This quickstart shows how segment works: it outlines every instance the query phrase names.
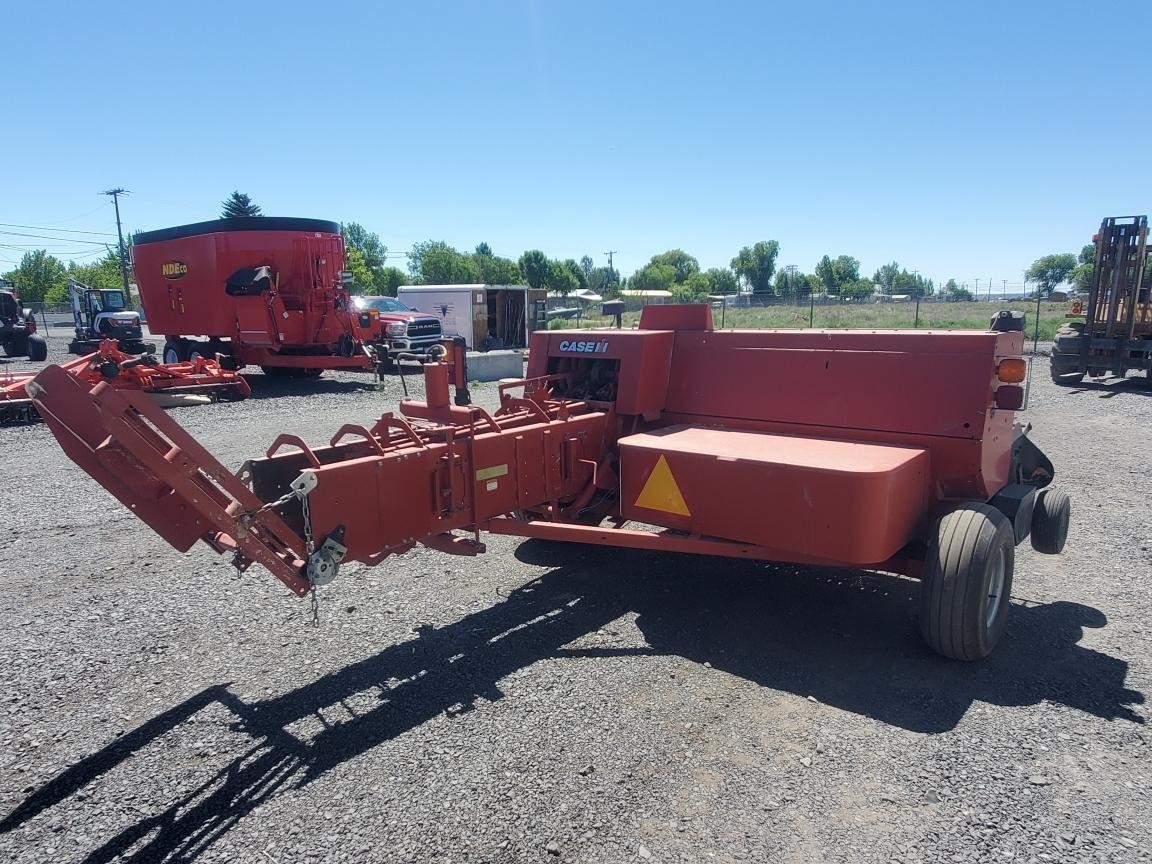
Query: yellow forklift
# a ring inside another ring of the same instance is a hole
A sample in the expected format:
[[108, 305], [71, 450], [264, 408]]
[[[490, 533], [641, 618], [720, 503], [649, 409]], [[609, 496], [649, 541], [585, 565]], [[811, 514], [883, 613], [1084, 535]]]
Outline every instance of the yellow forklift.
[[1152, 379], [1152, 268], [1148, 264], [1148, 216], [1105, 218], [1094, 238], [1095, 256], [1092, 279], [1087, 299], [1073, 300], [1069, 318], [1074, 319], [1059, 327], [1051, 357], [1052, 381], [1062, 385], [1076, 385], [1086, 377], [1125, 376], [1129, 370], [1142, 370]]

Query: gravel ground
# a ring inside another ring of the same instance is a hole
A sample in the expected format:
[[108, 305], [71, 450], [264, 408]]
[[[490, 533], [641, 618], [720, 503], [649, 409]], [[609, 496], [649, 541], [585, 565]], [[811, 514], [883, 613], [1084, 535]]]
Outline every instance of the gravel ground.
[[[1152, 392], [1125, 382], [1060, 390], [1038, 368], [1027, 415], [1074, 502], [1073, 538], [1060, 558], [1019, 549], [1012, 623], [994, 657], [969, 666], [937, 658], [922, 645], [916, 629], [917, 584], [888, 577], [488, 538], [490, 554], [462, 560], [419, 549], [374, 569], [350, 567], [321, 596], [321, 627], [310, 626], [308, 608], [257, 567], [240, 577], [204, 546], [185, 557], [171, 550], [65, 459], [44, 426], [3, 428], [0, 555], [0, 861], [436, 862], [585, 861], [1140, 861], [1152, 855], [1151, 761], [1144, 695], [1152, 684], [1147, 430], [1152, 426]], [[396, 404], [400, 384], [332, 374], [317, 382], [280, 383], [253, 376], [255, 398], [243, 403], [173, 409], [173, 415], [234, 469], [285, 430], [319, 442], [346, 421], [366, 422]], [[491, 405], [494, 384], [473, 394]]]

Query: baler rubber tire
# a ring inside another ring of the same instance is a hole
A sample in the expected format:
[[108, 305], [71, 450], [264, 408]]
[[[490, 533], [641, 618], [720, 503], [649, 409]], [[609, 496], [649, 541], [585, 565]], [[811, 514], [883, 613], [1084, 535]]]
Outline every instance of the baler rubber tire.
[[36, 362], [41, 362], [47, 359], [48, 349], [47, 343], [45, 339], [37, 334], [30, 334], [26, 340], [26, 349], [29, 360]]
[[[1013, 526], [999, 510], [981, 502], [957, 506], [941, 518], [929, 542], [924, 567], [921, 591], [920, 628], [923, 638], [934, 651], [952, 659], [968, 661], [988, 656], [1004, 632], [1009, 614], [1015, 546]], [[994, 598], [997, 604], [989, 621], [989, 601]], [[995, 584], [999, 564], [1003, 569], [999, 583]]]
[[3, 343], [4, 353], [6, 357], [21, 357], [26, 355], [27, 351], [25, 346], [26, 338], [21, 338], [16, 334]]
[[1070, 516], [1070, 497], [1060, 489], [1044, 488], [1038, 493], [1032, 519], [1030, 536], [1033, 549], [1041, 554], [1060, 554], [1064, 548], [1069, 530]]

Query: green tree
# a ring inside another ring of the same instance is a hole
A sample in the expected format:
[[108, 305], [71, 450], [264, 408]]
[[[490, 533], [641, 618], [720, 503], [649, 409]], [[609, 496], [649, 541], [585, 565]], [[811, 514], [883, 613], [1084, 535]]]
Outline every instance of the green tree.
[[379, 235], [368, 231], [356, 222], [341, 224], [341, 233], [344, 239], [346, 251], [346, 268], [356, 275], [355, 284], [358, 290], [371, 295], [387, 294], [386, 286], [381, 280], [385, 268], [387, 247], [380, 241]]
[[1086, 293], [1090, 290], [1094, 275], [1094, 266], [1096, 249], [1094, 245], [1085, 245], [1078, 256], [1078, 264], [1069, 275], [1068, 280], [1079, 292]]
[[635, 272], [629, 279], [628, 286], [630, 290], [651, 291], [670, 291], [676, 282], [677, 271], [674, 265], [668, 264], [649, 263]]
[[772, 292], [772, 279], [779, 250], [778, 240], [756, 242], [752, 247], [744, 247], [731, 262], [732, 269], [751, 289], [755, 296], [770, 296]]
[[589, 255], [585, 255], [580, 258], [579, 265], [580, 269], [584, 276], [586, 285], [591, 285], [593, 274], [596, 269], [593, 259]]
[[344, 239], [346, 247], [353, 247], [359, 250], [363, 256], [365, 264], [370, 271], [377, 271], [385, 268], [387, 248], [381, 241], [377, 234], [370, 232], [358, 223], [350, 222], [341, 225], [341, 233]]
[[1074, 268], [1068, 276], [1068, 280], [1078, 292], [1083, 293], [1090, 291], [1092, 282], [1094, 277], [1094, 263], [1081, 263]]
[[687, 303], [705, 302], [714, 291], [714, 284], [708, 273], [697, 271], [690, 274], [683, 282], [673, 283], [672, 291], [674, 299], [678, 302]]
[[1068, 280], [1073, 271], [1077, 266], [1077, 257], [1070, 253], [1058, 253], [1045, 256], [1036, 260], [1026, 272], [1026, 279], [1038, 284], [1040, 296], [1048, 296], [1061, 284]]
[[906, 295], [914, 297], [922, 297], [931, 295], [935, 289], [932, 281], [925, 278], [916, 273], [911, 273], [894, 261], [879, 268], [874, 275], [872, 281], [878, 285], [881, 293], [885, 294]]
[[66, 299], [67, 285], [67, 269], [62, 261], [42, 250], [24, 252], [18, 267], [2, 275], [4, 279], [18, 288], [22, 302], [60, 302], [59, 298]]
[[375, 281], [365, 262], [363, 252], [354, 246], [346, 245], [345, 269], [353, 274], [352, 293], [373, 295], [377, 293], [375, 289]]
[[417, 284], [470, 284], [480, 281], [479, 271], [473, 257], [460, 252], [443, 241], [430, 241], [415, 243], [408, 257], [409, 269], [413, 282]]
[[826, 254], [816, 265], [815, 274], [819, 279], [825, 291], [829, 294], [840, 294], [842, 286], [859, 281], [859, 271], [860, 261], [850, 256], [842, 255], [833, 260]]
[[515, 285], [523, 283], [523, 278], [517, 263], [510, 259], [498, 256], [482, 256], [478, 255], [474, 258], [477, 268], [480, 282], [490, 285]]
[[711, 293], [717, 295], [727, 295], [737, 293], [739, 288], [736, 276], [729, 268], [712, 268], [705, 272], [711, 282]]
[[394, 267], [386, 267], [378, 274], [377, 283], [377, 287], [382, 295], [387, 296], [396, 296], [398, 292], [398, 288], [402, 285], [408, 284], [409, 280], [407, 274], [398, 268]]
[[422, 271], [425, 284], [472, 284], [480, 281], [479, 271], [475, 263], [470, 257], [447, 245], [439, 245], [429, 250], [422, 262]]
[[973, 294], [967, 287], [958, 285], [955, 279], [949, 279], [943, 289], [945, 295], [948, 300], [955, 301], [971, 301], [975, 299]]
[[555, 292], [566, 298], [568, 294], [577, 289], [579, 282], [573, 269], [569, 267], [568, 262], [553, 260], [548, 263], [548, 268], [545, 280], [545, 286], [549, 292]]
[[519, 269], [528, 285], [534, 289], [540, 289], [547, 283], [550, 269], [550, 262], [546, 255], [540, 250], [528, 250], [521, 256], [518, 263]]
[[494, 255], [490, 246], [486, 242], [482, 242], [476, 246], [472, 259], [475, 266], [479, 282], [489, 285], [509, 285], [522, 283], [522, 277], [516, 263], [510, 259]]
[[573, 259], [566, 259], [563, 263], [566, 268], [571, 272], [577, 282], [577, 287], [581, 290], [587, 289], [588, 285], [587, 278], [581, 266]]
[[[67, 266], [67, 277], [74, 280], [95, 288], [123, 290], [123, 284], [118, 253], [114, 249], [109, 249], [103, 257], [94, 262], [86, 264], [79, 264], [74, 261], [70, 261]], [[67, 302], [66, 287], [61, 293], [59, 300], [52, 299], [48, 302]]]
[[588, 289], [608, 299], [618, 296], [620, 288], [620, 277], [618, 272], [611, 268], [605, 267], [592, 267], [588, 279]]
[[875, 291], [875, 285], [870, 279], [857, 279], [841, 284], [838, 289], [839, 296], [847, 298], [858, 299], [872, 296]]
[[651, 265], [664, 265], [673, 267], [675, 271], [674, 282], [683, 284], [691, 275], [700, 271], [700, 267], [697, 259], [680, 249], [673, 249], [652, 257], [649, 263]]
[[819, 278], [813, 274], [791, 273], [786, 269], [777, 273], [773, 285], [775, 293], [781, 297], [802, 298], [806, 297], [822, 286]]
[[221, 203], [221, 217], [226, 218], [262, 216], [261, 208], [253, 203], [248, 195], [235, 191]]

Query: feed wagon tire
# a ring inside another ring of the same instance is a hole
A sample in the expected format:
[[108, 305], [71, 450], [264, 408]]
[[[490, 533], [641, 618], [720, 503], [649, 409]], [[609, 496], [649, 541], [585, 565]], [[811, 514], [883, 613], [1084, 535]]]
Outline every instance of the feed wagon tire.
[[163, 349], [162, 362], [165, 364], [172, 364], [185, 362], [189, 359], [188, 348], [187, 344], [182, 340], [169, 340], [164, 344]]
[[1066, 493], [1057, 489], [1043, 489], [1038, 493], [1030, 533], [1032, 546], [1035, 551], [1045, 554], [1059, 554], [1064, 548], [1068, 533], [1070, 518], [1070, 499]]
[[1005, 630], [1009, 614], [1014, 560], [1014, 534], [1012, 525], [1000, 511], [986, 504], [973, 503], [960, 506], [943, 516], [930, 540], [924, 565], [919, 629], [928, 645], [939, 654], [956, 660], [975, 660], [989, 655]]

